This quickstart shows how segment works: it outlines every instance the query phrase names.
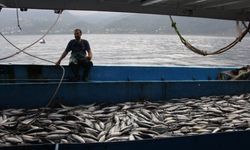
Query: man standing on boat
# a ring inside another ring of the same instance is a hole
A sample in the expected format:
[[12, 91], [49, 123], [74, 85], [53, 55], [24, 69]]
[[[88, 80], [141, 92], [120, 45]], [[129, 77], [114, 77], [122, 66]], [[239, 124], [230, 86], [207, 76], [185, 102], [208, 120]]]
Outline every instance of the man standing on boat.
[[89, 44], [87, 40], [83, 39], [81, 39], [82, 31], [79, 29], [75, 29], [74, 32], [75, 39], [71, 40], [68, 44], [65, 50], [58, 61], [57, 60], [56, 65], [60, 65], [61, 62], [66, 55], [71, 51], [70, 62], [69, 60], [69, 65], [74, 75], [73, 81], [79, 81], [80, 79], [79, 70], [82, 65], [84, 69], [83, 77], [83, 81], [87, 81], [90, 70], [93, 65], [92, 60], [91, 62], [92, 56], [92, 52]]

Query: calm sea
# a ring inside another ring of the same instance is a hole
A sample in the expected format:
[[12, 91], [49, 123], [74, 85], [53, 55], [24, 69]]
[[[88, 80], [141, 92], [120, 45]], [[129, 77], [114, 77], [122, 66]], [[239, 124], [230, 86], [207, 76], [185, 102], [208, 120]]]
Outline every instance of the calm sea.
[[[148, 35], [126, 34], [87, 34], [82, 37], [88, 40], [94, 53], [93, 61], [95, 65], [118, 65], [163, 66], [241, 66], [250, 64], [250, 38], [246, 38], [232, 49], [222, 54], [213, 56], [201, 56], [190, 51], [184, 47], [176, 35]], [[69, 40], [73, 38], [73, 35], [49, 35], [45, 37], [46, 43], [42, 44], [38, 43], [26, 51], [32, 54], [55, 62], [64, 50]], [[219, 49], [233, 41], [235, 37], [224, 37], [202, 36], [185, 36], [192, 44], [201, 49], [212, 51]], [[21, 54], [6, 60], [0, 61], [0, 63], [23, 64], [50, 64], [48, 63], [31, 57], [24, 54]], [[21, 35], [19, 36], [7, 36], [8, 39], [22, 49], [39, 38], [41, 35]], [[17, 50], [10, 45], [2, 38], [0, 38], [0, 46], [1, 58], [17, 52]], [[62, 61], [62, 64], [68, 64], [68, 57]]]

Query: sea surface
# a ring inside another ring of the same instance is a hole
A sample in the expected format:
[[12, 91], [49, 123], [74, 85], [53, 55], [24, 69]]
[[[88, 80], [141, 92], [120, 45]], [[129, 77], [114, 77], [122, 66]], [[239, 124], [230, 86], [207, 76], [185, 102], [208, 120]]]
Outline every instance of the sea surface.
[[[246, 38], [232, 49], [220, 55], [207, 56], [203, 56], [193, 53], [184, 46], [176, 35], [158, 35], [124, 34], [86, 34], [81, 37], [89, 41], [89, 42], [93, 52], [93, 59], [94, 65], [108, 65], [151, 66], [242, 66], [250, 64], [250, 38]], [[67, 45], [68, 41], [74, 38], [73, 35], [47, 35], [45, 38], [46, 43], [42, 44], [38, 43], [26, 50], [26, 52], [51, 61], [56, 62], [59, 58]], [[184, 37], [196, 47], [210, 52], [221, 48], [232, 42], [236, 37], [196, 36], [191, 36], [189, 35]], [[20, 54], [8, 59], [0, 61], [1, 64], [51, 64], [51, 63], [34, 58], [22, 53]], [[12, 36], [5, 36], [18, 47], [22, 49], [35, 41], [41, 37], [41, 35], [10, 35]], [[18, 51], [1, 37], [0, 38], [0, 58], [2, 58], [17, 52]], [[62, 62], [62, 64], [67, 65], [69, 61], [69, 54]]]

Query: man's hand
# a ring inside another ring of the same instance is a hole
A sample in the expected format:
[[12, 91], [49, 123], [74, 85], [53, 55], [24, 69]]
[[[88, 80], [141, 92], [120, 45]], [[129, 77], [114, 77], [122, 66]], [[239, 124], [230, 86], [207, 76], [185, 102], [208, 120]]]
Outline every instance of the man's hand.
[[68, 54], [68, 51], [65, 50], [58, 61], [54, 64], [58, 66], [59, 66], [64, 57]]
[[93, 57], [87, 56], [86, 55], [86, 59], [91, 60], [92, 58]]
[[88, 53], [86, 57], [88, 60], [91, 60], [93, 55], [91, 49], [88, 51]]

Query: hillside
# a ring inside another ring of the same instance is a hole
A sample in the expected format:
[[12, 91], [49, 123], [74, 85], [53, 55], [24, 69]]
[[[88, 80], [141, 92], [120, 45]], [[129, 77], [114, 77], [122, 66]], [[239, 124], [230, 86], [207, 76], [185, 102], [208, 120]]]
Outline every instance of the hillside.
[[[58, 23], [55, 27], [51, 32], [53, 34], [67, 34], [72, 33], [73, 28], [81, 28], [84, 33], [97, 33], [104, 34], [102, 33], [122, 34], [136, 33], [143, 34], [172, 34], [174, 33], [168, 16], [156, 15], [134, 14], [110, 13], [97, 13], [81, 15], [77, 15], [69, 12], [70, 11], [64, 11]], [[27, 12], [19, 12], [20, 24], [22, 28], [22, 32], [17, 28], [16, 10], [3, 9], [0, 13], [0, 31], [6, 34], [42, 34], [53, 24], [56, 19], [57, 15], [52, 12], [54, 11], [42, 10], [30, 10]], [[217, 20], [209, 19], [194, 18], [184, 17], [174, 17], [180, 30], [183, 34], [214, 35], [231, 35], [235, 34], [235, 23], [232, 21]]]

